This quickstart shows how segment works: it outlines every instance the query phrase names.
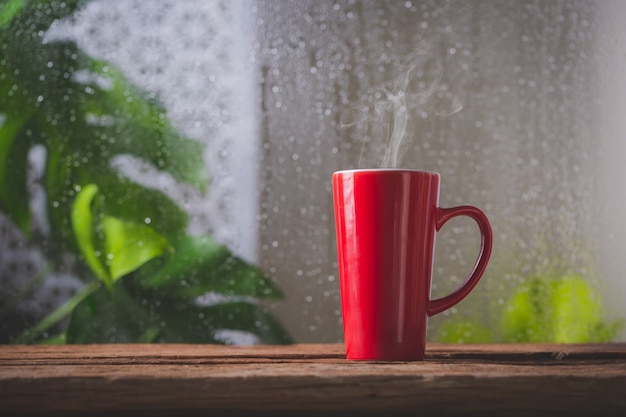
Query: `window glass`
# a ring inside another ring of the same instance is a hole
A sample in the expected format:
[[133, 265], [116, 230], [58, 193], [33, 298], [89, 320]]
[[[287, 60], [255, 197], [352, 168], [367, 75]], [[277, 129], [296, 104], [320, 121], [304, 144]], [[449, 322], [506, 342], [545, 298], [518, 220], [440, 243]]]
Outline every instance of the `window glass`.
[[[407, 133], [410, 144], [399, 166], [439, 171], [442, 175], [441, 205], [472, 204], [484, 208], [492, 222], [495, 235], [494, 253], [487, 272], [477, 289], [460, 305], [430, 320], [430, 340], [485, 340], [506, 341], [571, 340], [581, 337], [573, 330], [571, 309], [586, 310], [583, 327], [603, 329], [591, 338], [619, 337], [620, 305], [626, 293], [620, 274], [620, 213], [624, 203], [619, 182], [623, 149], [624, 72], [623, 11], [616, 3], [559, 1], [550, 3], [481, 1], [463, 5], [454, 2], [348, 2], [260, 3], [258, 15], [263, 106], [266, 114], [262, 131], [270, 189], [266, 188], [260, 204], [268, 220], [261, 225], [261, 262], [281, 278], [289, 296], [278, 310], [305, 341], [340, 339], [340, 318], [329, 178], [334, 169], [381, 166], [392, 127], [394, 106], [408, 106]], [[433, 297], [451, 292], [467, 275], [478, 251], [477, 231], [470, 221], [455, 220], [438, 235]], [[525, 323], [517, 334], [502, 330], [518, 319]]]
[[[159, 156], [107, 147], [101, 158], [67, 159], [117, 173], [146, 189], [161, 191], [186, 212], [185, 234], [219, 242], [246, 265], [255, 266], [283, 298], [261, 301], [263, 317], [275, 317], [298, 342], [338, 342], [342, 334], [330, 176], [334, 170], [388, 165], [437, 171], [442, 175], [441, 206], [476, 205], [486, 212], [494, 229], [494, 252], [485, 276], [471, 295], [456, 307], [430, 319], [430, 341], [625, 341], [622, 306], [626, 288], [621, 276], [626, 223], [620, 219], [626, 205], [622, 188], [626, 99], [625, 11], [618, 1], [477, 1], [469, 3], [430, 1], [150, 1], [90, 1], [76, 12], [63, 11], [75, 3], [51, 1], [22, 22], [12, 22], [30, 2], [6, 1], [0, 11], [0, 25], [13, 25], [13, 40], [3, 40], [0, 129], [7, 133], [25, 111], [35, 111], [52, 125], [81, 116], [69, 106], [64, 114], [47, 105], [54, 79], [66, 76], [83, 87], [110, 91], [113, 77], [102, 70], [109, 65], [142, 93], [147, 103], [158, 103], [152, 123], [171, 129], [173, 135], [200, 145], [201, 164], [185, 163], [184, 146], [169, 145], [184, 155], [159, 166]], [[35, 140], [7, 163], [0, 179], [23, 182], [28, 198], [16, 206], [5, 189], [0, 224], [3, 342], [23, 323], [35, 323], [85, 286], [84, 261], [73, 259], [71, 244], [51, 262], [56, 233], [48, 160], [56, 153], [47, 140]], [[432, 297], [445, 295], [462, 283], [478, 252], [478, 230], [470, 220], [454, 219], [438, 233]], [[44, 54], [49, 46], [60, 41], [77, 45], [68, 51], [100, 62], [98, 71], [70, 62], [64, 72]], [[223, 341], [286, 340], [229, 323], [200, 326], [197, 331], [219, 331]], [[384, 158], [397, 123], [404, 120], [399, 160], [390, 162]], [[21, 61], [12, 42], [28, 38], [21, 31], [44, 45]], [[86, 124], [106, 127], [122, 115], [90, 111], [82, 114]], [[177, 225], [157, 227], [155, 221], [176, 222], [167, 212], [147, 225], [167, 238]], [[74, 178], [64, 196], [71, 204], [87, 185]], [[209, 305], [222, 304], [224, 293], [208, 285], [209, 294], [198, 301]], [[36, 68], [35, 84], [26, 88], [18, 82], [29, 68]], [[227, 296], [263, 298], [258, 291], [237, 291]], [[18, 214], [20, 206], [33, 214], [29, 223]], [[164, 323], [167, 311], [157, 307], [155, 315]], [[102, 129], [108, 140], [121, 138]], [[46, 25], [46, 15], [59, 15]]]

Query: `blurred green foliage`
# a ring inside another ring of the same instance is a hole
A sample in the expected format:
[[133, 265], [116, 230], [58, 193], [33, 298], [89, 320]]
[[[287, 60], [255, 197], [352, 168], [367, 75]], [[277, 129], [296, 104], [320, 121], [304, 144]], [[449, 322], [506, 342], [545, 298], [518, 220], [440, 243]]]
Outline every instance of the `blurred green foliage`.
[[[169, 122], [162, 106], [132, 84], [112, 64], [86, 56], [72, 40], [46, 40], [46, 31], [56, 21], [71, 16], [88, 1], [68, 0], [5, 0], [0, 3], [0, 209], [47, 258], [49, 273], [58, 269], [69, 253], [76, 261], [76, 271], [86, 286], [65, 304], [28, 328], [11, 327], [14, 311], [2, 310], [4, 339], [20, 343], [157, 342], [222, 343], [219, 330], [236, 330], [252, 333], [265, 343], [290, 343], [290, 336], [262, 306], [259, 300], [281, 298], [281, 292], [259, 269], [247, 263], [207, 236], [187, 235], [188, 214], [176, 202], [160, 191], [145, 187], [120, 174], [111, 162], [116, 156], [129, 155], [141, 160], [178, 181], [205, 192], [206, 183], [202, 144], [180, 134]], [[46, 217], [50, 232], [34, 234], [31, 225], [33, 215], [27, 182], [29, 154], [35, 146], [45, 147], [45, 164], [42, 184], [46, 197]], [[207, 293], [214, 294], [211, 303], [199, 303], [197, 298]], [[33, 279], [33, 284], [25, 286], [33, 292], [38, 280]]]
[[499, 321], [499, 329], [489, 329], [473, 320], [464, 318], [454, 318], [443, 323], [435, 336], [436, 341], [451, 343], [486, 343], [496, 341], [518, 343], [574, 343], [607, 342], [614, 341], [623, 324], [621, 321], [607, 322], [603, 306], [598, 293], [585, 278], [577, 275], [566, 275], [557, 277], [544, 276], [534, 277], [519, 285], [505, 303]]

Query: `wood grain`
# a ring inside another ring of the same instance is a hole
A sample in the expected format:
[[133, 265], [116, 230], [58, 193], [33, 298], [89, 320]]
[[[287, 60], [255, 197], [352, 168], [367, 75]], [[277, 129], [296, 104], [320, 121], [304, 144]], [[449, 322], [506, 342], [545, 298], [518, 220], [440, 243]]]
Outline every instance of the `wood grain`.
[[426, 413], [442, 415], [626, 415], [626, 344], [572, 345], [430, 345], [424, 362], [347, 362], [341, 345], [312, 344], [284, 346], [148, 345], [31, 346], [0, 346], [0, 415], [92, 415], [116, 413], [128, 415], [341, 415], [359, 413], [363, 415], [416, 415]]

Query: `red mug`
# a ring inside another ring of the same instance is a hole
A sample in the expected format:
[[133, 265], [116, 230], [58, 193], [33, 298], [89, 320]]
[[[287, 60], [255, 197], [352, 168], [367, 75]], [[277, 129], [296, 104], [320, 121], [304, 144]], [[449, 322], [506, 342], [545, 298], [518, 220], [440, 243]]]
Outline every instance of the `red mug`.
[[[428, 317], [448, 309], [462, 300], [475, 286], [485, 271], [492, 249], [492, 230], [486, 215], [476, 207], [466, 206], [439, 208], [440, 175], [434, 172], [398, 169], [360, 169], [335, 172], [332, 177], [344, 336], [347, 358], [351, 360], [396, 361], [424, 360], [427, 322]], [[481, 235], [481, 248], [472, 272], [462, 285], [450, 295], [434, 300], [430, 299], [436, 233], [448, 220], [457, 216], [468, 216], [477, 222]]]

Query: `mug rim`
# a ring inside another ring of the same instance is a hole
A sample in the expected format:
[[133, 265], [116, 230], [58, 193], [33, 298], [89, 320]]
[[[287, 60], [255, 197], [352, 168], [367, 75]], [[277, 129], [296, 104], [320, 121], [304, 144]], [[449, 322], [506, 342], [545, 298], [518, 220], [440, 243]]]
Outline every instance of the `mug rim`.
[[350, 173], [364, 173], [391, 172], [397, 172], [420, 173], [432, 175], [441, 176], [439, 172], [427, 170], [414, 169], [406, 168], [357, 168], [355, 169], [348, 169], [338, 170], [333, 173], [333, 175], [337, 174]]

